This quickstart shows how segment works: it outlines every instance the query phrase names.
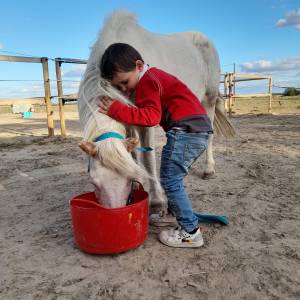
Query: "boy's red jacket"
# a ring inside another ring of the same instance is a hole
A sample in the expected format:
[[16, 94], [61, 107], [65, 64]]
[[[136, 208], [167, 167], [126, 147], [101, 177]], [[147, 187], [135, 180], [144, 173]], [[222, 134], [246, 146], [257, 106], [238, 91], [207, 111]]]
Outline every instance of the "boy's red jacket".
[[212, 132], [211, 123], [204, 108], [197, 97], [187, 87], [187, 86], [175, 77], [163, 71], [156, 68], [149, 68], [139, 81], [136, 87], [135, 102], [136, 107], [130, 107], [118, 101], [113, 102], [108, 111], [109, 116], [123, 123], [140, 126], [146, 126], [151, 127], [160, 124], [166, 132], [173, 127], [179, 127], [185, 129], [190, 132]]

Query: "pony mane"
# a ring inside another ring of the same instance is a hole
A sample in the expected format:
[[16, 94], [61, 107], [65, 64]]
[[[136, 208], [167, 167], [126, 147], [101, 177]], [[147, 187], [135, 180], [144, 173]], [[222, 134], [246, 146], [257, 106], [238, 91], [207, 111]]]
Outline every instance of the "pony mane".
[[[105, 47], [103, 43], [103, 38], [101, 34], [92, 49], [83, 78], [80, 84], [78, 96], [78, 107], [81, 127], [83, 132], [83, 139], [87, 141], [93, 141], [98, 136], [106, 132], [111, 131], [117, 132], [126, 138], [126, 129], [124, 125], [104, 114], [98, 112], [98, 107], [99, 97], [104, 95], [122, 102], [130, 106], [134, 106], [131, 101], [116, 89], [106, 80], [100, 76], [100, 63]], [[140, 176], [149, 178], [149, 174], [139, 166], [136, 163], [128, 152], [123, 141], [118, 139], [108, 139], [97, 143], [98, 158], [103, 166], [109, 169], [114, 170], [128, 177], [137, 178]], [[106, 26], [122, 26], [124, 18], [128, 21], [133, 18], [132, 14], [121, 12], [115, 12], [107, 21]], [[123, 15], [122, 20], [119, 20], [120, 15]]]

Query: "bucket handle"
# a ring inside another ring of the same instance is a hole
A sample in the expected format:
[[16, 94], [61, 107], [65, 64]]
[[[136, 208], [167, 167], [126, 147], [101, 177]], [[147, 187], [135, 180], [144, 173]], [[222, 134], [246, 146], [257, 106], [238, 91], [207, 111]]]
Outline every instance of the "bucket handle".
[[137, 183], [139, 185], [137, 190], [144, 191], [143, 185], [138, 181], [136, 180], [132, 180], [131, 183], [131, 189], [127, 199], [126, 206], [130, 205], [131, 204], [133, 200], [134, 184], [135, 183]]
[[138, 190], [144, 191], [143, 185], [138, 181], [137, 180], [133, 180], [133, 182], [137, 183], [139, 185]]

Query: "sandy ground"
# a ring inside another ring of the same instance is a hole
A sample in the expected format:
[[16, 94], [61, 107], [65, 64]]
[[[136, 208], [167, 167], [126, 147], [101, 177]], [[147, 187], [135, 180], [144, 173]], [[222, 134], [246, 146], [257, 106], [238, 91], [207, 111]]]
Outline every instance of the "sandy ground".
[[[198, 249], [176, 249], [163, 246], [157, 239], [158, 229], [151, 226], [148, 238], [144, 244], [137, 249], [118, 255], [91, 255], [83, 253], [74, 245], [73, 241], [68, 202], [75, 195], [92, 190], [86, 170], [87, 166], [85, 156], [77, 146], [80, 134], [76, 113], [69, 113], [67, 126], [69, 139], [47, 138], [44, 115], [35, 114], [33, 119], [22, 119], [18, 116], [0, 115], [0, 299], [227, 299], [300, 299], [300, 194], [299, 189], [300, 115], [270, 115], [233, 117], [232, 121], [239, 134], [233, 141], [215, 137], [215, 152], [217, 176], [209, 180], [201, 180], [201, 161], [196, 164], [185, 182], [196, 210], [206, 212], [225, 213], [229, 215], [231, 222], [229, 226], [207, 225], [203, 227], [205, 246]], [[163, 133], [157, 128], [157, 154], [161, 150], [164, 140]]]

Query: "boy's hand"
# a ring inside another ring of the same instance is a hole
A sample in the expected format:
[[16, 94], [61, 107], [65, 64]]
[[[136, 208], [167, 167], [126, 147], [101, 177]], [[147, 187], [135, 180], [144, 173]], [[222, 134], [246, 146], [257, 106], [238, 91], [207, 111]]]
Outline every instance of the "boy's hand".
[[100, 99], [100, 101], [98, 105], [99, 109], [98, 110], [99, 112], [107, 115], [110, 107], [111, 105], [115, 100], [114, 100], [107, 96], [101, 96]]

